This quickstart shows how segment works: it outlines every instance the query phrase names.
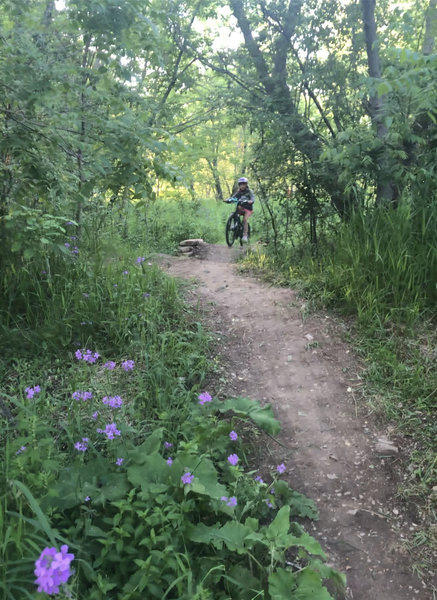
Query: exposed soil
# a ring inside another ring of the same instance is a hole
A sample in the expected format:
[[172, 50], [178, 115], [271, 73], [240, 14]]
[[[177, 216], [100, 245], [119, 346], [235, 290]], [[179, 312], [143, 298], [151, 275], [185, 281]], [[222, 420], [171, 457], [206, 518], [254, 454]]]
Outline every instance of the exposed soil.
[[190, 301], [201, 306], [207, 326], [219, 337], [218, 349], [229, 375], [225, 392], [231, 395], [244, 395], [271, 404], [282, 428], [277, 442], [267, 439], [262, 449], [260, 469], [270, 469], [283, 461], [287, 467], [286, 475], [291, 486], [316, 501], [320, 514], [319, 522], [309, 524], [309, 532], [319, 539], [328, 555], [330, 564], [347, 575], [348, 585], [346, 595], [347, 600], [432, 600], [432, 592], [414, 576], [411, 570], [412, 558], [404, 551], [403, 538], [416, 527], [396, 497], [396, 481], [393, 463], [401, 460], [402, 451], [392, 456], [376, 449], [377, 440], [388, 432], [379, 430], [372, 418], [367, 418], [364, 404], [360, 399], [360, 365], [341, 335], [341, 324], [331, 316], [323, 314], [304, 319], [302, 302], [293, 290], [271, 287], [257, 278], [240, 275], [234, 263], [241, 249], [206, 245], [202, 254], [195, 257], [161, 257], [160, 263], [171, 275], [196, 281], [187, 294]]

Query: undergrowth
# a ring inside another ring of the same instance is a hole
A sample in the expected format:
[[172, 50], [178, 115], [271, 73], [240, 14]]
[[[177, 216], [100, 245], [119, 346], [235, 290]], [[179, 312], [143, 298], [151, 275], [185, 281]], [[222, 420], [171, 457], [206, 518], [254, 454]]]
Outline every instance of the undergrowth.
[[[37, 599], [52, 593], [61, 598], [96, 600], [184, 599], [223, 600], [288, 599], [292, 593], [304, 600], [327, 600], [331, 597], [323, 583], [328, 580], [340, 590], [344, 587], [344, 577], [327, 566], [322, 548], [300, 525], [297, 518], [318, 518], [314, 503], [289, 487], [281, 476], [286, 466], [278, 465], [265, 482], [248, 467], [243, 431], [251, 424], [276, 435], [279, 427], [270, 409], [245, 398], [218, 398], [203, 388], [211, 368], [208, 356], [210, 336], [197, 321], [196, 314], [182, 303], [176, 285], [153, 264], [147, 251], [130, 251], [116, 235], [110, 241], [87, 239], [85, 226], [80, 234], [72, 222], [54, 231], [49, 253], [38, 251], [38, 238], [34, 237], [26, 260], [22, 254], [13, 256], [2, 272], [2, 300], [0, 307], [2, 342], [0, 413], [2, 428], [0, 443], [0, 589], [5, 600]], [[59, 587], [48, 571], [59, 573]], [[50, 562], [59, 550], [59, 561]]]

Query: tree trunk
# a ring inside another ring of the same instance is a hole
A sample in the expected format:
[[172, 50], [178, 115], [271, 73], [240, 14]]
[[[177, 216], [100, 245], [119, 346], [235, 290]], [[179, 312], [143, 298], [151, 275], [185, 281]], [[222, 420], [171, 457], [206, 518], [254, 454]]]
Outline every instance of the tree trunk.
[[[369, 76], [377, 80], [381, 79], [381, 75], [376, 24], [374, 11], [375, 11], [376, 0], [361, 0], [364, 33], [368, 60]], [[397, 198], [397, 189], [390, 177], [386, 150], [380, 161], [380, 170], [377, 176], [377, 189], [376, 204], [392, 202]], [[385, 95], [373, 94], [370, 98], [370, 116], [377, 133], [378, 138], [384, 140], [387, 135], [387, 129], [384, 120]]]
[[212, 159], [207, 159], [207, 161], [211, 171], [213, 177], [216, 195], [217, 200], [224, 200], [223, 190], [222, 189], [220, 177], [218, 169], [218, 160], [216, 156]]
[[426, 16], [425, 25], [425, 33], [423, 42], [422, 47], [422, 52], [424, 55], [428, 55], [432, 54], [434, 47], [435, 43], [435, 39], [437, 31], [437, 0], [430, 0]]

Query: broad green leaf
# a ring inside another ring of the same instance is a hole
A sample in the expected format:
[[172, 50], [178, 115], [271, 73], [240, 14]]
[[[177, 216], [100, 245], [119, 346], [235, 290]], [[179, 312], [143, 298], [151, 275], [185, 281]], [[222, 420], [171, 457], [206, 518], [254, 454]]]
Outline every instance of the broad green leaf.
[[278, 540], [282, 537], [287, 536], [290, 526], [290, 506], [283, 506], [278, 512], [271, 524], [268, 527], [266, 533], [267, 538], [271, 540]]
[[130, 461], [140, 465], [144, 463], [149, 455], [157, 453], [162, 449], [162, 445], [163, 435], [164, 431], [163, 428], [157, 428], [153, 430], [153, 431], [142, 444], [134, 449], [129, 451], [129, 457]]
[[[295, 574], [288, 570], [284, 569], [279, 569], [268, 577], [268, 588], [271, 600], [290, 600], [295, 596], [291, 594], [295, 586], [296, 578]], [[314, 600], [309, 598], [306, 600]]]
[[251, 530], [237, 521], [228, 521], [224, 526], [219, 528], [215, 527], [209, 527], [200, 522], [190, 533], [189, 540], [200, 543], [213, 544], [217, 549], [221, 549], [224, 543], [228, 549], [240, 553], [245, 552], [246, 548], [245, 543], [246, 536], [250, 534]]
[[246, 416], [252, 420], [262, 429], [273, 435], [277, 435], [280, 430], [280, 426], [279, 422], [274, 416], [272, 408], [270, 405], [260, 406], [258, 402], [248, 398], [238, 397], [225, 400], [218, 410], [223, 413], [230, 411], [232, 411], [238, 415]]
[[316, 572], [307, 567], [296, 573], [283, 569], [279, 569], [274, 573], [269, 576], [269, 593], [272, 600], [333, 600], [331, 596], [323, 585], [321, 578]]
[[150, 486], [157, 484], [166, 484], [169, 480], [169, 470], [170, 468], [162, 456], [158, 454], [152, 454], [145, 457], [140, 465], [135, 464], [127, 469], [127, 476], [130, 483], [136, 487], [140, 488], [144, 491], [152, 491]]

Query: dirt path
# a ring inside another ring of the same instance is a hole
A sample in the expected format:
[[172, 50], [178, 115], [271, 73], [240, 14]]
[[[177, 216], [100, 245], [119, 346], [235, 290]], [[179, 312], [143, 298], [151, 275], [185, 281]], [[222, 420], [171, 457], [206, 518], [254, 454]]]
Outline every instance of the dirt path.
[[429, 600], [432, 594], [410, 573], [410, 557], [402, 551], [401, 539], [406, 527], [414, 527], [396, 504], [391, 462], [398, 458], [383, 456], [376, 451], [377, 438], [384, 435], [357, 410], [355, 390], [359, 388], [359, 367], [347, 346], [339, 340], [338, 327], [330, 317], [324, 315], [302, 320], [302, 305], [292, 290], [271, 287], [255, 278], [240, 276], [232, 262], [241, 250], [209, 245], [203, 258], [162, 258], [162, 266], [172, 275], [186, 279], [195, 278], [197, 285], [190, 293], [191, 301], [203, 307], [206, 322], [221, 339], [220, 351], [233, 376], [226, 389], [229, 394], [244, 395], [271, 404], [281, 424], [280, 445], [272, 442], [262, 449], [266, 464], [276, 465], [285, 461], [290, 485], [315, 500], [320, 512], [320, 519], [309, 531], [320, 540], [334, 567], [346, 573], [348, 579], [347, 600]]

